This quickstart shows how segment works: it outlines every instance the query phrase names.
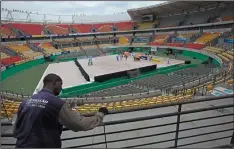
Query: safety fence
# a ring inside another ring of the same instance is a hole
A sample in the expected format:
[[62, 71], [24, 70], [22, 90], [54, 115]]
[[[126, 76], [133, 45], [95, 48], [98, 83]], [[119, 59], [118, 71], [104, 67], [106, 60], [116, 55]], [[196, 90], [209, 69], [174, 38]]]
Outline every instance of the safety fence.
[[[147, 107], [143, 107], [136, 109], [126, 109], [117, 112], [115, 111], [110, 112], [106, 117], [106, 121], [99, 127], [94, 130], [94, 132], [89, 131], [76, 133], [76, 135], [66, 128], [63, 131], [64, 137], [62, 134], [63, 147], [67, 148], [86, 147], [101, 147], [110, 148], [114, 147], [119, 148], [148, 147], [178, 148], [183, 147], [197, 147], [202, 146], [203, 148], [210, 147], [222, 147], [224, 148], [233, 147], [234, 141], [234, 125], [233, 116], [234, 114], [233, 109], [234, 105], [233, 100], [234, 95], [224, 95], [226, 96], [214, 97], [209, 97], [191, 100], [189, 101], [182, 101], [175, 103], [164, 104]], [[2, 140], [1, 143], [2, 147], [14, 147], [15, 143], [13, 138], [10, 143], [8, 139], [13, 137], [13, 133], [1, 133]], [[2, 127], [8, 126], [12, 126], [10, 122], [2, 123]], [[125, 117], [120, 119], [113, 120], [115, 117]], [[130, 117], [126, 119], [126, 114]], [[82, 134], [78, 136], [77, 134]]]

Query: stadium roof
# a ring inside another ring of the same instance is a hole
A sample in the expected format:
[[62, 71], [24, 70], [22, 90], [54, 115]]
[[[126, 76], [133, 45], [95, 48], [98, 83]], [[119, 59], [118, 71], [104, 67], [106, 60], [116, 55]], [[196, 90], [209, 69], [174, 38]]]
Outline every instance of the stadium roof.
[[216, 8], [214, 7], [228, 6], [233, 5], [234, 2], [232, 1], [170, 1], [172, 2], [167, 2], [151, 6], [147, 7], [138, 8], [134, 9], [130, 9], [127, 11], [133, 21], [140, 20], [141, 20], [142, 15], [154, 14], [156, 16], [165, 16], [177, 14], [181, 14], [185, 12], [191, 12], [200, 10], [205, 9]]

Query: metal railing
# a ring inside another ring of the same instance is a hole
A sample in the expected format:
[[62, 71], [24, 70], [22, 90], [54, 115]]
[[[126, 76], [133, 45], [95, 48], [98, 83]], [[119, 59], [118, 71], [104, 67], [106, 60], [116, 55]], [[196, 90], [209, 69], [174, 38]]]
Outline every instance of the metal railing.
[[[81, 136], [62, 138], [63, 144], [70, 144], [69, 141], [75, 141], [75, 144], [70, 146], [65, 146], [68, 148], [99, 146], [107, 148], [114, 147], [123, 148], [142, 147], [146, 147], [150, 145], [156, 147], [163, 147], [161, 146], [154, 146], [159, 144], [168, 143], [166, 147], [172, 148], [184, 147], [184, 146], [188, 147], [192, 145], [198, 145], [202, 143], [212, 142], [213, 147], [217, 146], [225, 148], [232, 147], [234, 143], [234, 122], [233, 118], [234, 112], [223, 113], [216, 115], [212, 114], [208, 116], [206, 112], [217, 110], [222, 111], [219, 109], [227, 110], [228, 107], [233, 109], [234, 105], [233, 99], [234, 95], [224, 95], [226, 96], [214, 97], [210, 97], [195, 99], [188, 101], [181, 101], [174, 103], [170, 103], [130, 109], [126, 109], [119, 111], [111, 111], [107, 118], [114, 117], [118, 114], [131, 114], [131, 112], [139, 112], [143, 113], [148, 111], [152, 114], [149, 115], [132, 118], [111, 121], [111, 120], [105, 122], [97, 129], [102, 128], [103, 130], [98, 133], [92, 134], [87, 133]], [[13, 137], [13, 133], [1, 133], [2, 140], [6, 138]], [[168, 112], [157, 114], [153, 114], [150, 110], [165, 111], [165, 107]], [[14, 146], [16, 143], [5, 143], [1, 140], [1, 146]], [[99, 142], [94, 142], [94, 140], [85, 142], [84, 139], [93, 139], [98, 138]], [[196, 125], [188, 128], [184, 126], [192, 123], [196, 123]], [[7, 122], [2, 124], [2, 126], [11, 126], [11, 123]], [[232, 133], [224, 136], [222, 135], [217, 136], [216, 134], [225, 133]], [[201, 137], [200, 141], [194, 141], [194, 137]], [[224, 139], [229, 139], [224, 143], [216, 143]], [[204, 132], [194, 134], [190, 131], [200, 132], [201, 128]], [[197, 104], [205, 104], [205, 103], [209, 105], [201, 107]], [[214, 131], [210, 131], [206, 129], [215, 127]], [[199, 117], [194, 118], [196, 113], [200, 113]], [[69, 129], [64, 128], [63, 132], [66, 133]], [[177, 111], [170, 112], [173, 107]], [[167, 136], [160, 140], [159, 136]], [[81, 140], [83, 142], [77, 144], [77, 140]], [[141, 124], [141, 127], [135, 127], [133, 126]], [[209, 138], [204, 139], [205, 136], [210, 136]], [[192, 142], [185, 139], [192, 139]], [[194, 109], [197, 105], [199, 108]], [[198, 124], [203, 121], [202, 125]], [[226, 121], [222, 121], [224, 117]], [[231, 125], [231, 127], [227, 127], [227, 125]], [[160, 131], [162, 130], [170, 130], [168, 131]], [[146, 138], [151, 139], [151, 142]], [[165, 121], [168, 123], [161, 123]], [[125, 137], [129, 135], [132, 137]], [[217, 127], [221, 128], [220, 131]], [[219, 123], [216, 123], [218, 119]], [[131, 135], [135, 133], [137, 135]], [[216, 122], [213, 121], [215, 118]], [[128, 124], [130, 127], [127, 128]]]

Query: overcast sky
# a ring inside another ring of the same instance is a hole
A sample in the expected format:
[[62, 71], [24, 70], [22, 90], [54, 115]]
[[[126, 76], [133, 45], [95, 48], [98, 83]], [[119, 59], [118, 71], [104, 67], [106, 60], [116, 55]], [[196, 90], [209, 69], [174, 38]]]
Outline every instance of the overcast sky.
[[48, 1], [47, 2], [37, 1], [2, 1], [2, 8], [23, 10], [27, 11], [50, 14], [62, 14], [66, 15], [79, 14], [94, 15], [111, 14], [121, 12], [125, 12], [128, 10], [126, 9], [136, 8], [153, 5], [160, 3], [162, 3], [162, 1], [105, 1], [56, 1], [52, 2]]
[[[60, 19], [63, 23], [67, 23], [71, 22], [75, 19], [75, 23], [101, 22], [111, 21], [115, 22], [120, 21], [126, 21], [131, 20], [130, 16], [126, 13], [128, 9], [137, 8], [154, 5], [164, 2], [162, 1], [106, 1], [108, 2], [102, 1], [53, 1], [55, 2], [49, 1], [43, 1], [45, 2], [39, 1], [2, 1], [2, 8], [5, 8], [9, 10], [21, 10], [29, 12], [42, 14], [63, 15], [72, 15], [76, 14], [79, 15], [72, 19], [72, 16], [61, 16]], [[13, 12], [12, 16], [15, 21], [27, 21], [27, 14], [23, 13]], [[34, 22], [44, 22], [44, 15], [35, 15], [31, 14], [30, 19]], [[47, 15], [46, 18], [47, 22], [58, 22], [59, 18], [58, 16]], [[1, 16], [2, 20], [5, 20], [7, 15], [7, 11], [2, 11]], [[114, 14], [125, 12], [124, 14], [115, 15], [115, 16], [108, 14]], [[87, 16], [79, 16], [82, 14]], [[100, 15], [98, 16], [92, 16], [94, 15]], [[101, 15], [106, 15], [104, 17]]]

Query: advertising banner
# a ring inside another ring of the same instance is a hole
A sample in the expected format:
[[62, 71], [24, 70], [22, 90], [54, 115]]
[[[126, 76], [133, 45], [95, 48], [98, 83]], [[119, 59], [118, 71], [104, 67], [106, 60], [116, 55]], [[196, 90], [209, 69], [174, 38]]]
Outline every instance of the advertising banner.
[[2, 38], [8, 38], [8, 36], [2, 36]]
[[33, 36], [25, 36], [25, 38], [31, 38]]
[[138, 37], [136, 38], [134, 38], [134, 42], [148, 42], [150, 40], [148, 38]]
[[186, 38], [175, 38], [175, 41], [186, 41]]
[[15, 66], [15, 64], [10, 64], [12, 65], [7, 65], [6, 67], [7, 69]]
[[67, 54], [71, 52], [69, 51], [66, 51], [62, 52], [62, 54]]
[[25, 62], [26, 61], [23, 60], [15, 62], [15, 65], [19, 65]]
[[2, 67], [1, 68], [1, 72], [7, 69], [6, 68], [5, 66], [4, 66]]
[[234, 39], [224, 39], [224, 42], [227, 43], [234, 43]]
[[16, 36], [8, 36], [11, 38], [19, 38]]
[[77, 50], [72, 50], [69, 52], [73, 53], [79, 51]]
[[156, 52], [158, 47], [151, 47], [151, 51], [152, 51]]
[[34, 57], [34, 59], [40, 59], [44, 57], [45, 56], [42, 55]]
[[32, 35], [32, 37], [47, 37], [44, 35]]
[[59, 55], [63, 53], [60, 52], [55, 52], [57, 53], [53, 53], [53, 55]]

